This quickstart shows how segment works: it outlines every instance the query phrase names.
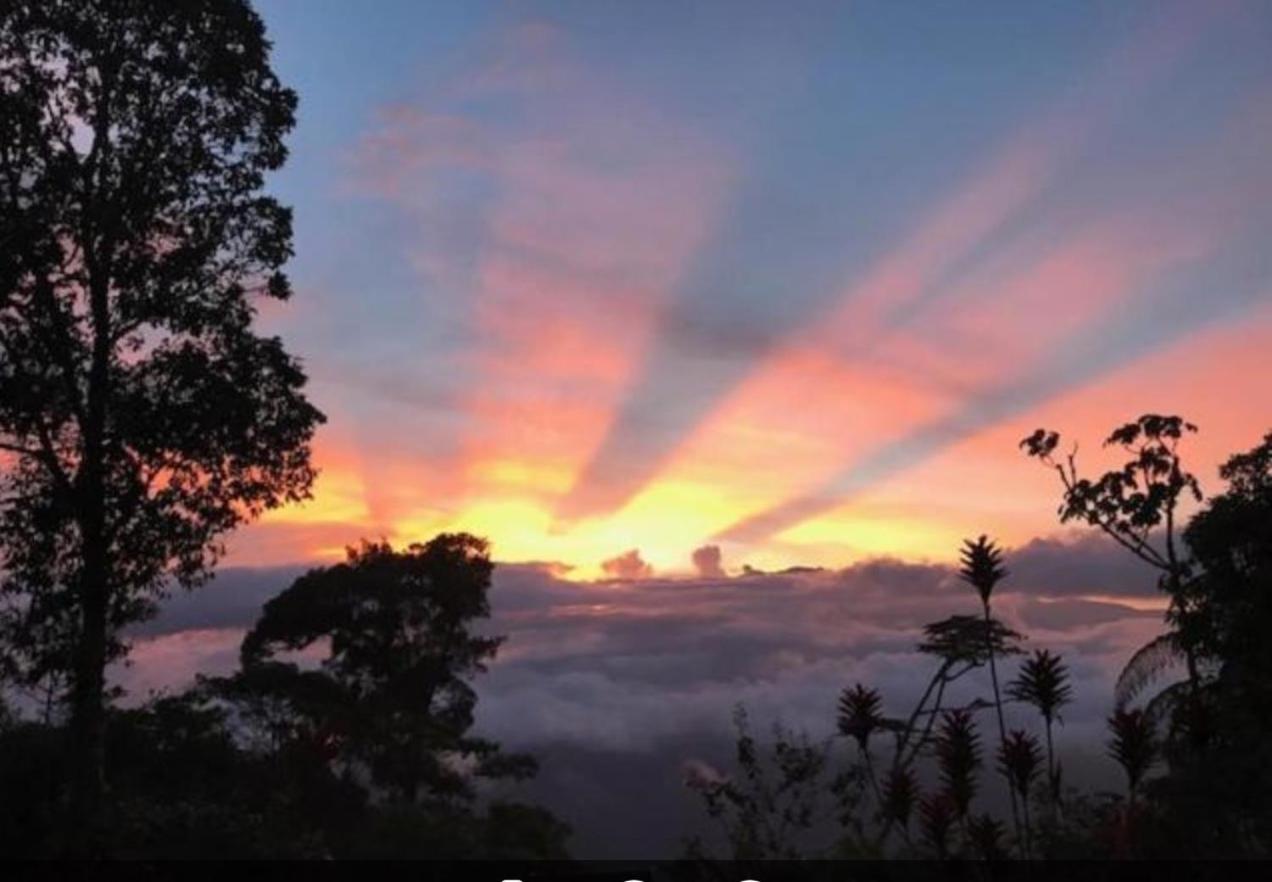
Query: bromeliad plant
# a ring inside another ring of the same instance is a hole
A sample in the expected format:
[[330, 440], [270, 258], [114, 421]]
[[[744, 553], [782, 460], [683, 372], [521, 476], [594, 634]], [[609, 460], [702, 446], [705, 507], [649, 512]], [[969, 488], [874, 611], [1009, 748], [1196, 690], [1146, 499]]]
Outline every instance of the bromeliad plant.
[[960, 708], [944, 712], [935, 744], [935, 750], [942, 788], [953, 806], [960, 822], [965, 830], [972, 802], [978, 787], [976, 776], [982, 764], [982, 750], [980, 740], [971, 711]]
[[918, 805], [919, 825], [922, 841], [934, 853], [937, 858], [944, 859], [951, 856], [951, 834], [956, 818], [956, 809], [953, 802], [947, 793], [939, 792], [921, 798]]
[[1022, 808], [1024, 840], [1023, 845], [1027, 857], [1032, 850], [1032, 832], [1030, 818], [1029, 804], [1032, 787], [1038, 776], [1042, 762], [1041, 751], [1036, 737], [1023, 730], [1013, 730], [1000, 744], [998, 754], [998, 766], [1000, 771], [1009, 782], [1012, 792], [1019, 798]]
[[[981, 615], [955, 615], [927, 625], [918, 651], [939, 658], [939, 666], [909, 717], [901, 720], [886, 716], [879, 692], [860, 683], [844, 690], [838, 701], [838, 732], [853, 743], [858, 761], [852, 773], [874, 800], [877, 831], [868, 849], [880, 853], [894, 831], [909, 846], [911, 821], [917, 814], [919, 840], [931, 854], [946, 857], [962, 854], [989, 860], [1012, 849], [1023, 858], [1034, 854], [1034, 831], [1030, 807], [1035, 785], [1044, 774], [1050, 806], [1059, 804], [1060, 764], [1055, 755], [1053, 730], [1062, 709], [1072, 701], [1071, 677], [1060, 655], [1038, 649], [1027, 658], [1005, 690], [1006, 698], [1033, 706], [1041, 717], [1046, 748], [1037, 736], [1022, 729], [1007, 731], [998, 661], [1020, 652], [1021, 636], [993, 616], [993, 594], [1007, 576], [1003, 550], [985, 535], [964, 543], [959, 576], [975, 589], [981, 608]], [[1013, 837], [988, 815], [975, 812], [984, 752], [975, 714], [993, 708], [999, 743], [993, 748], [994, 768], [1003, 778], [1012, 809]], [[976, 698], [961, 706], [948, 703], [951, 684], [978, 669], [988, 669], [992, 700]], [[893, 736], [892, 759], [881, 776], [876, 771], [875, 740], [886, 733]], [[933, 793], [922, 793], [915, 767], [928, 760], [935, 763], [939, 785]]]
[[1047, 777], [1048, 791], [1053, 807], [1059, 804], [1061, 783], [1061, 769], [1055, 758], [1053, 735], [1053, 724], [1060, 720], [1059, 710], [1072, 701], [1072, 690], [1069, 684], [1069, 673], [1060, 656], [1041, 649], [1036, 651], [1022, 665], [1016, 679], [1009, 684], [1008, 694], [1011, 699], [1032, 705], [1040, 714], [1044, 722], [1047, 759]]
[[1005, 844], [1005, 831], [1003, 825], [991, 815], [982, 813], [968, 823], [968, 838], [974, 855], [985, 861], [996, 861], [1007, 857], [1008, 853]]
[[[1007, 574], [1002, 551], [985, 535], [963, 545], [960, 574], [980, 599], [980, 615], [955, 615], [926, 626], [917, 651], [939, 660], [934, 674], [908, 716], [892, 718], [878, 692], [859, 683], [839, 696], [838, 731], [852, 746], [857, 762], [835, 779], [845, 834], [840, 853], [874, 856], [887, 854], [891, 834], [899, 833], [908, 854], [990, 858], [1006, 848], [1031, 857], [1106, 856], [1112, 829], [1115, 854], [1136, 852], [1139, 821], [1151, 820], [1172, 836], [1165, 848], [1185, 854], [1261, 855], [1272, 853], [1272, 805], [1266, 732], [1272, 706], [1272, 655], [1267, 649], [1272, 610], [1265, 587], [1272, 568], [1272, 546], [1266, 526], [1272, 522], [1272, 432], [1255, 449], [1231, 458], [1219, 471], [1230, 486], [1179, 530], [1179, 505], [1200, 496], [1197, 481], [1183, 468], [1178, 447], [1195, 428], [1179, 418], [1149, 414], [1112, 432], [1105, 443], [1131, 454], [1123, 467], [1091, 480], [1078, 474], [1075, 451], [1058, 457], [1059, 434], [1040, 429], [1021, 443], [1028, 453], [1056, 471], [1064, 487], [1061, 522], [1078, 521], [1095, 528], [1159, 573], [1159, 585], [1169, 598], [1168, 631], [1131, 657], [1115, 687], [1109, 754], [1126, 772], [1126, 796], [1120, 805], [1070, 792], [1061, 807], [1061, 763], [1055, 752], [1054, 729], [1074, 695], [1062, 657], [1043, 649], [1033, 652], [1006, 687], [1006, 697], [1038, 711], [1041, 731], [1008, 730], [997, 667], [1004, 657], [1019, 652], [1020, 635], [994, 618], [993, 596]], [[1000, 735], [991, 753], [1016, 811], [1015, 841], [976, 805], [981, 766], [974, 714], [991, 707]], [[951, 685], [980, 668], [988, 668], [993, 700], [950, 701]], [[1186, 678], [1153, 695], [1150, 688], [1173, 666], [1186, 668]], [[941, 784], [925, 793], [919, 784], [921, 765], [936, 766]], [[1030, 810], [1034, 797], [1050, 805], [1045, 824], [1035, 825]], [[1146, 777], [1160, 759], [1166, 774], [1146, 788]], [[877, 746], [891, 735], [891, 760]], [[1151, 798], [1152, 813], [1138, 804]], [[1045, 771], [1045, 787], [1034, 786]]]
[[[961, 578], [975, 588], [981, 601], [984, 619], [987, 629], [992, 625], [991, 600], [994, 589], [1007, 575], [1001, 549], [983, 533], [978, 539], [965, 541], [962, 553]], [[1007, 736], [993, 643], [986, 646], [1000, 740], [1005, 743]], [[1015, 790], [1009, 787], [1013, 824], [1018, 838], [1021, 832], [1019, 812]]]
[[[739, 716], [738, 775], [694, 779], [692, 785], [705, 801], [709, 814], [722, 824], [735, 858], [800, 856], [795, 840], [815, 840], [820, 825], [813, 814], [818, 793], [829, 790], [841, 829], [840, 841], [819, 856], [883, 857], [900, 846], [902, 853], [989, 860], [1007, 856], [1037, 857], [1049, 847], [1034, 848], [1039, 836], [1030, 807], [1036, 792], [1056, 807], [1060, 775], [1051, 730], [1074, 695], [1062, 657], [1042, 649], [1030, 654], [1006, 688], [1006, 696], [1037, 709], [1046, 741], [1025, 729], [1007, 730], [997, 669], [998, 661], [1021, 653], [1022, 636], [993, 616], [992, 594], [1006, 576], [1003, 552], [986, 536], [966, 543], [960, 576], [975, 588], [981, 607], [980, 615], [954, 615], [926, 625], [916, 650], [937, 660], [936, 670], [911, 712], [903, 718], [889, 716], [881, 692], [859, 682], [843, 690], [836, 703], [836, 731], [850, 746], [852, 760], [837, 774], [832, 773], [830, 749], [780, 730], [771, 760], [766, 760]], [[1126, 768], [1132, 805], [1154, 755], [1151, 717], [1140, 713], [1133, 721], [1118, 714], [1114, 757]], [[987, 756], [1004, 782], [1014, 810], [1012, 827], [1007, 827], [980, 807]], [[993, 697], [951, 701], [952, 685], [985, 668]], [[999, 734], [996, 745], [985, 745], [976, 715], [992, 709]], [[935, 772], [936, 787], [920, 787], [924, 766]], [[1058, 815], [1052, 812], [1045, 842], [1050, 843]], [[1035, 788], [1045, 773], [1046, 789]]]

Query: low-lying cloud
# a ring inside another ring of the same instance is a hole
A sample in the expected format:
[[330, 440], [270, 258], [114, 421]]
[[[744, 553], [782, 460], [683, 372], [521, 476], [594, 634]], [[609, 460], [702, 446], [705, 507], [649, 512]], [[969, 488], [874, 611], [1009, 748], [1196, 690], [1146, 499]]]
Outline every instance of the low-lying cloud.
[[[790, 718], [825, 723], [835, 692], [850, 680], [875, 681], [905, 696], [924, 685], [928, 665], [914, 651], [924, 624], [955, 613], [976, 613], [979, 601], [949, 565], [873, 558], [839, 570], [752, 571], [733, 577], [724, 574], [717, 547], [707, 546], [694, 552], [696, 577], [658, 578], [635, 549], [606, 562], [606, 581], [570, 582], [561, 568], [544, 564], [506, 564], [497, 566], [492, 594], [493, 618], [484, 627], [508, 637], [490, 673], [477, 682], [484, 698], [478, 712], [483, 725], [519, 745], [558, 739], [625, 749], [646, 747], [662, 736], [727, 726], [731, 706], [744, 700]], [[997, 615], [1029, 637], [1026, 644], [1066, 652], [1072, 663], [1104, 679], [1139, 642], [1159, 630], [1153, 572], [1101, 538], [1034, 539], [1008, 555], [1009, 575], [994, 598]], [[235, 663], [236, 636], [252, 624], [264, 602], [288, 586], [304, 567], [226, 568], [207, 588], [170, 598], [160, 616], [135, 630], [132, 664], [118, 673], [118, 680], [135, 692], [163, 686], [180, 687], [197, 672], [214, 673]]]
[[[551, 760], [577, 752], [621, 778], [631, 761], [659, 770], [659, 792], [624, 817], [656, 831], [658, 813], [682, 814], [681, 767], [713, 743], [725, 751], [711, 760], [727, 761], [731, 715], [736, 704], [746, 705], [759, 733], [778, 720], [821, 737], [833, 733], [835, 700], [841, 688], [858, 681], [881, 689], [888, 713], [906, 714], [934, 669], [933, 660], [915, 651], [924, 624], [956, 613], [977, 613], [980, 601], [949, 565], [875, 558], [838, 570], [790, 570], [776, 573], [710, 574], [720, 563], [714, 553], [695, 555], [698, 577], [657, 578], [634, 551], [602, 582], [568, 582], [560, 566], [510, 563], [497, 567], [491, 598], [494, 617], [483, 627], [508, 638], [489, 672], [479, 679], [478, 728], [509, 745], [548, 758], [533, 790], [581, 829], [582, 852], [598, 856], [624, 853], [568, 796], [570, 767]], [[1060, 743], [1098, 740], [1109, 707], [1113, 676], [1134, 649], [1161, 630], [1160, 612], [1153, 608], [1153, 574], [1095, 537], [1033, 540], [1007, 556], [1010, 575], [993, 598], [998, 616], [1028, 637], [1024, 646], [1062, 652], [1072, 671], [1076, 701], [1065, 713]], [[266, 599], [286, 587], [302, 567], [226, 570], [207, 589], [172, 599], [160, 616], [137, 632], [131, 664], [115, 675], [137, 700], [153, 689], [182, 686], [197, 673], [222, 673], [236, 665], [238, 642]], [[972, 675], [961, 682], [955, 700], [986, 696], [989, 685]], [[1009, 726], [1031, 721], [1024, 709], [1008, 707]], [[1006, 662], [1002, 676], [1013, 677], [1015, 661]]]

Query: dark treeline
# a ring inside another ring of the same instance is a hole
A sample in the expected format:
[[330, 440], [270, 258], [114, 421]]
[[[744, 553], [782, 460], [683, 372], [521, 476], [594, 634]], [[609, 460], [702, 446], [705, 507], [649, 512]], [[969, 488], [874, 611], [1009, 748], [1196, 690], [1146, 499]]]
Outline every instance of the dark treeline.
[[[254, 325], [259, 303], [291, 295], [283, 267], [292, 253], [291, 212], [265, 193], [265, 175], [283, 165], [297, 97], [275, 77], [261, 20], [244, 0], [0, 0], [0, 687], [0, 854], [7, 856], [564, 858], [569, 829], [546, 810], [506, 798], [537, 764], [474, 734], [475, 678], [495, 655], [501, 639], [482, 635], [493, 566], [484, 540], [456, 533], [403, 549], [364, 542], [341, 564], [311, 571], [271, 600], [243, 640], [237, 672], [131, 707], [107, 684], [108, 666], [127, 659], [126, 628], [153, 616], [171, 591], [196, 589], [214, 572], [227, 533], [271, 508], [308, 498], [314, 477], [309, 445], [324, 416], [306, 399], [302, 366]], [[1016, 665], [1019, 636], [993, 617], [993, 594], [1011, 562], [985, 537], [966, 545], [963, 572], [982, 610], [928, 625], [920, 647], [937, 665], [924, 699], [904, 716], [889, 716], [885, 696], [860, 683], [839, 697], [840, 763], [828, 745], [784, 734], [769, 753], [743, 728], [736, 774], [694, 785], [723, 830], [724, 857], [926, 856], [947, 858], [1266, 855], [1272, 838], [1270, 718], [1272, 681], [1272, 438], [1223, 467], [1227, 488], [1181, 525], [1178, 505], [1201, 490], [1182, 464], [1178, 445], [1193, 428], [1176, 417], [1145, 416], [1109, 437], [1131, 454], [1125, 468], [1087, 479], [1053, 433], [1038, 431], [1023, 445], [1062, 480], [1061, 518], [1101, 530], [1160, 573], [1168, 631], [1130, 659], [1112, 702], [1110, 752], [1127, 774], [1123, 795], [1079, 795], [1066, 786], [1052, 736], [1071, 693], [1063, 660], [1043, 651]], [[951, 707], [947, 686], [985, 674], [989, 692], [970, 704]], [[1002, 707], [1011, 700], [1037, 708], [1035, 728], [1008, 732]], [[1008, 796], [1002, 818], [981, 806], [990, 780]], [[832, 845], [809, 848], [803, 834], [826, 824], [838, 830]], [[1183, 678], [1161, 687], [1160, 675], [1178, 666]]]

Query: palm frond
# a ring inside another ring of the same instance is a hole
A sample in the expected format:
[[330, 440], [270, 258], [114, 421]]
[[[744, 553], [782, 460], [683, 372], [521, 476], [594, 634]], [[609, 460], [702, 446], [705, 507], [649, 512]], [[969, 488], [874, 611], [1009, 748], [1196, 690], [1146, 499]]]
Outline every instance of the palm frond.
[[1172, 632], [1159, 636], [1139, 649], [1126, 664], [1117, 679], [1114, 690], [1115, 708], [1122, 709], [1133, 701], [1173, 666], [1184, 663], [1185, 655], [1178, 636]]
[[1155, 730], [1165, 730], [1169, 731], [1175, 711], [1187, 696], [1192, 685], [1187, 679], [1175, 683], [1162, 690], [1145, 705], [1144, 712], [1146, 717]]
[[1127, 776], [1128, 788], [1133, 796], [1145, 774], [1158, 757], [1158, 746], [1154, 729], [1151, 722], [1143, 710], [1137, 709], [1128, 711], [1118, 709], [1107, 721], [1112, 736], [1108, 746], [1109, 755], [1121, 765]]

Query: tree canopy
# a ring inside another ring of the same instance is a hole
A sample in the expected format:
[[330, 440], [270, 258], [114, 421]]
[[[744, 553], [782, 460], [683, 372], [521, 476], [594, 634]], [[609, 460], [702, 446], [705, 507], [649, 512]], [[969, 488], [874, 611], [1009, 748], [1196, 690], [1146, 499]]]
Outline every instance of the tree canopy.
[[[216, 684], [217, 691], [243, 708], [245, 718], [275, 741], [301, 736], [318, 740], [331, 762], [365, 771], [377, 791], [411, 805], [422, 799], [464, 801], [472, 796], [472, 777], [525, 777], [536, 768], [529, 757], [502, 754], [495, 743], [470, 735], [476, 698], [470, 681], [495, 654], [503, 638], [473, 633], [473, 624], [489, 615], [488, 591], [493, 567], [485, 541], [467, 534], [445, 534], [397, 552], [386, 543], [365, 543], [349, 550], [346, 562], [310, 572], [265, 605], [261, 618], [243, 639], [240, 674]], [[316, 671], [283, 657], [313, 647], [325, 652]]]
[[168, 584], [198, 585], [221, 553], [223, 534], [264, 510], [308, 495], [313, 477], [308, 444], [322, 416], [302, 395], [306, 375], [277, 338], [262, 336], [253, 327], [261, 299], [285, 300], [291, 291], [282, 267], [291, 254], [291, 212], [264, 193], [265, 177], [287, 158], [283, 138], [293, 125], [297, 97], [273, 73], [262, 22], [244, 0], [11, 0], [0, 6], [0, 425], [0, 563], [10, 672], [28, 684], [52, 680], [68, 682], [77, 769], [73, 788], [82, 814], [100, 797], [104, 666], [122, 652], [119, 629], [152, 613]]

